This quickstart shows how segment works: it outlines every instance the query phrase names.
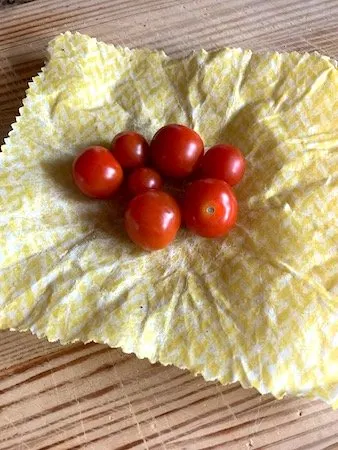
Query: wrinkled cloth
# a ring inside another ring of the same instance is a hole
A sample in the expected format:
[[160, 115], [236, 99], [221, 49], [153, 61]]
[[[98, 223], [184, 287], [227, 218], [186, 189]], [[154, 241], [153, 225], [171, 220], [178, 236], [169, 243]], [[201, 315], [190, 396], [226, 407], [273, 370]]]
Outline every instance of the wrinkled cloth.
[[[319, 54], [277, 53], [255, 54], [248, 50], [226, 48], [214, 52], [198, 51], [183, 59], [172, 59], [162, 52], [116, 47], [86, 36], [67, 32], [54, 39], [49, 46], [49, 60], [38, 76], [31, 82], [18, 117], [0, 155], [0, 329], [30, 330], [38, 336], [65, 344], [76, 341], [105, 343], [154, 362], [172, 364], [221, 383], [239, 382], [280, 398], [286, 393], [322, 399], [338, 408], [338, 159], [338, 62]], [[193, 127], [202, 136], [207, 147], [219, 143], [230, 143], [242, 149], [247, 159], [247, 172], [241, 184], [235, 188], [240, 210], [238, 224], [226, 238], [210, 240], [198, 237], [183, 229], [170, 247], [154, 253], [144, 252], [128, 240], [123, 225], [123, 211], [117, 202], [86, 199], [73, 185], [71, 173], [72, 160], [82, 148], [92, 144], [108, 145], [114, 135], [124, 129], [138, 130], [149, 139], [163, 124], [180, 123]]]

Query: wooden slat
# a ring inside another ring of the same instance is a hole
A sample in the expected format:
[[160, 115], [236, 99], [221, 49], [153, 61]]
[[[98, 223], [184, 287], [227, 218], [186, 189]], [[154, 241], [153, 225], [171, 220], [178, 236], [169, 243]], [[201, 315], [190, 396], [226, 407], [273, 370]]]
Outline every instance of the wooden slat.
[[[303, 449], [338, 448], [338, 414], [322, 402], [293, 398], [277, 401], [270, 396], [261, 396], [254, 389], [244, 390], [237, 384], [224, 387], [217, 383], [207, 383], [201, 378], [172, 367], [162, 367], [106, 347], [93, 344], [63, 346], [38, 339], [28, 333], [1, 332], [0, 337], [0, 449], [179, 449]], [[276, 0], [270, 1], [220, 0], [96, 0], [71, 0], [60, 2], [46, 0], [22, 1], [0, 0], [0, 142], [7, 133], [16, 115], [29, 80], [38, 72], [46, 56], [46, 43], [57, 34], [68, 30], [84, 32], [105, 41], [132, 47], [141, 46], [163, 49], [172, 56], [181, 56], [196, 48], [214, 49], [222, 46], [247, 47], [257, 51], [272, 50], [317, 51], [338, 58], [338, 0]]]

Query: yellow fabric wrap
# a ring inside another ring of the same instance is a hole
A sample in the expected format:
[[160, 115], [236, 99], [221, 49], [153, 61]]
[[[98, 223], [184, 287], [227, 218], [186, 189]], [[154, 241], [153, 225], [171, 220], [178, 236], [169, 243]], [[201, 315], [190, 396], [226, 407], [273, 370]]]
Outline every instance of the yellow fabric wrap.
[[[116, 47], [86, 36], [66, 32], [49, 43], [49, 62], [30, 84], [24, 104], [0, 155], [0, 329], [32, 330], [37, 336], [66, 343], [77, 341], [95, 341], [135, 353], [138, 357], [186, 368], [206, 379], [228, 383], [236, 381], [281, 398], [285, 393], [323, 399], [338, 408], [338, 159], [338, 71], [336, 61], [318, 54], [278, 53], [255, 54], [248, 50], [226, 48], [215, 52], [198, 51], [181, 60], [171, 59], [162, 52]], [[123, 228], [123, 212], [115, 202], [88, 200], [72, 185], [71, 162], [80, 150], [90, 144], [108, 145], [115, 134], [125, 129], [138, 130], [149, 139], [162, 124], [181, 123], [192, 127], [201, 134], [207, 147], [217, 143], [231, 143], [241, 148], [247, 157], [247, 171], [244, 179], [236, 189], [240, 211], [238, 225], [226, 238], [211, 240], [197, 237], [182, 229], [175, 242], [167, 249], [151, 253], [142, 251], [129, 241]]]

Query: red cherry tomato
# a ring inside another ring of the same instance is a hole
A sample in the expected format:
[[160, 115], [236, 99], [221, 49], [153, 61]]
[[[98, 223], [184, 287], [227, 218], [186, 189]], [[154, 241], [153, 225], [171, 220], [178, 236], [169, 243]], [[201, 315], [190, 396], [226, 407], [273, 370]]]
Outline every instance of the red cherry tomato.
[[123, 179], [123, 172], [120, 165], [109, 150], [103, 147], [98, 146], [94, 146], [86, 149], [74, 160], [72, 169], [74, 181], [80, 190], [86, 195], [90, 197], [102, 199], [111, 197], [119, 188]]
[[136, 195], [143, 193], [150, 190], [160, 190], [162, 186], [162, 179], [160, 175], [154, 170], [150, 168], [144, 167], [140, 167], [142, 168], [135, 169], [131, 174], [128, 179], [128, 189], [131, 194]]
[[122, 167], [126, 169], [132, 169], [144, 166], [149, 152], [149, 145], [145, 138], [141, 135], [135, 132], [129, 131], [119, 133], [115, 136], [112, 142], [111, 149], [115, 158], [116, 158]]
[[204, 151], [204, 145], [202, 139], [194, 130], [182, 125], [171, 124], [163, 127], [156, 133], [151, 142], [150, 147], [150, 155], [153, 163], [160, 173], [166, 176], [182, 178], [187, 176], [193, 172], [198, 165]]
[[206, 237], [220, 237], [228, 233], [235, 224], [237, 217], [237, 200], [230, 186], [222, 180], [212, 179], [204, 179], [195, 181], [188, 186], [183, 203], [183, 219], [186, 226], [196, 234]]
[[210, 148], [203, 157], [201, 163], [201, 169], [204, 176], [208, 178], [214, 178], [226, 181], [226, 182], [232, 186], [240, 182], [244, 174], [246, 165], [244, 157], [239, 149], [230, 145], [219, 144]]
[[149, 191], [132, 198], [125, 215], [125, 226], [129, 236], [132, 241], [146, 250], [155, 250], [164, 248], [173, 241], [180, 226], [181, 220], [180, 210], [175, 200], [167, 193], [160, 191]]

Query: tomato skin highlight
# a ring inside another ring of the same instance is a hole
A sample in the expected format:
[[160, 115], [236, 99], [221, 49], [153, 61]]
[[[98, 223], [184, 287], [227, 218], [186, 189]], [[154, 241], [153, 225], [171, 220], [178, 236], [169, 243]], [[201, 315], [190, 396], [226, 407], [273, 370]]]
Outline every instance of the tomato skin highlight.
[[204, 145], [200, 136], [193, 130], [183, 125], [175, 124], [170, 124], [159, 129], [152, 139], [150, 146], [150, 154], [151, 160], [155, 168], [163, 175], [176, 178], [184, 178], [191, 174], [198, 166], [201, 158], [204, 152]]
[[72, 170], [74, 182], [82, 192], [82, 193], [91, 198], [106, 199], [112, 196], [119, 188], [123, 180], [123, 172], [121, 167], [109, 150], [100, 146], [92, 146], [83, 150], [81, 154], [77, 156], [73, 163]]
[[133, 242], [146, 250], [156, 250], [164, 248], [174, 240], [180, 227], [181, 219], [180, 209], [175, 200], [167, 193], [160, 191], [148, 191], [133, 198], [130, 203], [125, 214], [125, 227], [128, 235]]
[[136, 169], [129, 175], [128, 180], [128, 189], [129, 193], [133, 195], [137, 195], [145, 192], [151, 190], [161, 190], [163, 183], [161, 176], [153, 169], [146, 167], [142, 167], [137, 169]]
[[244, 157], [240, 150], [238, 148], [231, 145], [223, 144], [219, 144], [212, 147], [206, 152], [201, 161], [201, 171], [204, 177], [223, 180], [232, 186], [237, 184], [240, 182], [244, 175], [246, 164]]
[[134, 169], [145, 165], [149, 155], [149, 145], [145, 138], [140, 134], [133, 131], [125, 131], [117, 134], [114, 138], [111, 145], [111, 150], [114, 156], [120, 164], [124, 169]]
[[216, 179], [203, 179], [192, 182], [188, 187], [183, 202], [183, 220], [187, 228], [196, 234], [207, 238], [221, 237], [227, 234], [235, 224], [237, 219], [238, 206], [236, 198], [231, 188], [225, 181]]

